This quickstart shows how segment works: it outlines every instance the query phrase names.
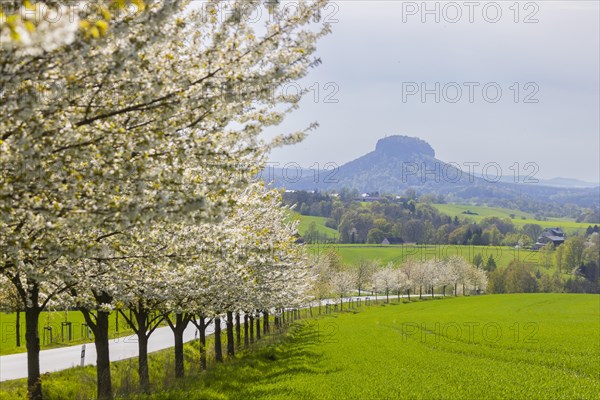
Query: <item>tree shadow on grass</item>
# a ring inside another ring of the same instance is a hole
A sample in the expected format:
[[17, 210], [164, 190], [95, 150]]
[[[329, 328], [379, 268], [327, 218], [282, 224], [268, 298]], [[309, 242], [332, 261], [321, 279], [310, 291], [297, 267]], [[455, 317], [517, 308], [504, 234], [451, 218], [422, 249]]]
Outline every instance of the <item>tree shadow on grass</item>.
[[210, 370], [199, 375], [190, 376], [177, 384], [177, 388], [166, 392], [157, 393], [149, 398], [156, 399], [261, 399], [274, 397], [299, 399], [306, 398], [312, 398], [307, 391], [286, 387], [286, 381], [288, 376], [304, 375], [309, 376], [329, 374], [339, 370], [323, 364], [323, 355], [318, 351], [319, 339], [319, 331], [312, 330], [306, 323], [297, 327], [292, 327], [292, 331], [283, 339], [235, 359], [220, 365], [216, 365]]

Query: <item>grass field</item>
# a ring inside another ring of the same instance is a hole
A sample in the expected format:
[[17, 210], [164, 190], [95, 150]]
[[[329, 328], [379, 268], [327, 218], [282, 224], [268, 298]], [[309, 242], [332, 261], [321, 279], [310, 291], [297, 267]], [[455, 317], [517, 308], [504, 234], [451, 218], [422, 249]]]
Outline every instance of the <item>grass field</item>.
[[304, 235], [307, 230], [312, 222], [315, 222], [316, 230], [321, 234], [325, 235], [331, 239], [337, 238], [340, 234], [334, 229], [330, 228], [325, 225], [327, 218], [323, 217], [312, 216], [308, 216], [295, 213], [295, 218], [299, 218], [300, 222], [298, 229], [300, 235]]
[[485, 262], [492, 255], [498, 267], [505, 267], [513, 260], [518, 260], [534, 264], [538, 263], [539, 252], [515, 248], [508, 246], [481, 246], [459, 245], [417, 245], [395, 246], [344, 244], [328, 244], [324, 245], [309, 245], [309, 251], [312, 255], [333, 250], [339, 254], [344, 264], [356, 265], [362, 260], [379, 260], [384, 263], [390, 262], [401, 264], [409, 259], [418, 260], [425, 260], [433, 258], [441, 259], [451, 256], [461, 256], [471, 263], [475, 254], [481, 254]]
[[600, 332], [599, 297], [590, 295], [540, 294], [486, 296], [373, 307], [355, 314], [349, 313], [307, 322], [284, 343], [270, 347], [256, 355], [226, 365], [208, 374], [200, 383], [192, 381], [178, 391], [159, 393], [149, 398], [157, 399], [193, 398], [220, 399], [303, 399], [450, 398], [524, 398], [573, 399], [596, 398], [600, 387]]
[[[45, 312], [40, 313], [39, 334], [41, 349], [53, 348], [89, 342], [93, 340], [93, 336], [87, 336], [87, 328], [83, 325], [85, 321], [80, 311], [70, 311], [66, 313], [63, 311]], [[0, 313], [0, 326], [2, 330], [0, 340], [0, 355], [5, 355], [23, 352], [26, 352], [25, 341], [25, 314], [21, 313], [20, 325], [21, 327], [21, 347], [16, 346], [16, 313]], [[119, 316], [119, 331], [117, 332], [116, 327], [117, 321], [116, 312], [113, 312], [109, 318], [109, 333], [111, 338], [120, 336], [129, 335], [133, 333], [122, 316]], [[68, 340], [67, 328], [62, 328], [62, 321], [67, 321], [71, 322], [72, 341]], [[52, 327], [53, 342], [50, 343], [49, 331], [44, 327]], [[64, 332], [64, 338], [61, 336]]]
[[[578, 223], [571, 219], [563, 218], [550, 218], [546, 221], [541, 221], [535, 220], [533, 214], [515, 210], [493, 207], [468, 205], [450, 204], [432, 204], [432, 206], [442, 213], [452, 217], [467, 218], [477, 222], [484, 218], [493, 216], [501, 218], [507, 218], [511, 220], [515, 226], [520, 227], [526, 224], [538, 224], [544, 228], [555, 227], [560, 227], [566, 232], [571, 234], [576, 232], [583, 233], [590, 224], [584, 223]], [[467, 215], [462, 213], [465, 211], [471, 211], [479, 215]], [[511, 219], [510, 214], [515, 214], [515, 219]]]
[[[174, 389], [155, 390], [152, 395], [127, 397], [139, 399], [371, 399], [423, 398], [440, 399], [596, 399], [600, 388], [600, 295], [540, 294], [519, 294], [452, 298], [358, 308], [349, 312], [300, 321], [285, 338], [202, 373], [192, 372], [182, 381], [168, 382]], [[67, 388], [80, 386], [79, 398], [93, 392], [93, 369], [77, 369], [47, 376], [44, 382], [54, 391], [46, 399], [64, 398]], [[24, 386], [24, 381], [4, 383], [0, 393], [7, 398]], [[164, 354], [153, 356], [153, 368], [164, 361]], [[114, 371], [124, 370], [127, 366], [121, 363]], [[185, 354], [191, 354], [189, 344]], [[116, 380], [122, 385], [121, 375]]]

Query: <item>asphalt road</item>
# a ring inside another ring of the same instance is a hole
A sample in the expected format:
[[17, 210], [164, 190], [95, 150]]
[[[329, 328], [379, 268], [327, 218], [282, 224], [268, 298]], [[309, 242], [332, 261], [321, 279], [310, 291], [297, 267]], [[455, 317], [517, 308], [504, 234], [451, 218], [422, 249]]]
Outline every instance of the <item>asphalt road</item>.
[[[40, 363], [41, 373], [54, 372], [81, 365], [81, 355], [83, 345], [78, 345], [40, 351]], [[21, 353], [0, 357], [0, 381], [27, 378], [27, 362], [26, 353]], [[122, 360], [138, 356], [138, 345], [136, 335], [128, 336], [110, 340], [110, 361]], [[173, 334], [170, 327], [158, 327], [150, 337], [148, 345], [148, 352], [153, 352], [169, 348], [174, 346]], [[84, 365], [96, 365], [96, 351], [93, 342], [85, 345]], [[194, 339], [196, 332], [196, 327], [190, 323], [184, 334], [184, 341], [186, 342]], [[207, 326], [207, 335], [214, 333], [214, 324]]]

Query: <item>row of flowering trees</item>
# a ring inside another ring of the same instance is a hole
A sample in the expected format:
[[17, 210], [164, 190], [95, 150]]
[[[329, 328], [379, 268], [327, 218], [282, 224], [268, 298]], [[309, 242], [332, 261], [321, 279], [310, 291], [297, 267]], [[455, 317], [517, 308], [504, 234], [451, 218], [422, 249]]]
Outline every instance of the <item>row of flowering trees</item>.
[[460, 293], [464, 294], [471, 290], [480, 293], [486, 290], [487, 284], [487, 276], [486, 271], [466, 262], [464, 258], [456, 256], [445, 259], [432, 259], [424, 261], [409, 260], [398, 266], [391, 263], [384, 265], [376, 261], [362, 261], [356, 268], [348, 269], [343, 267], [335, 253], [329, 253], [318, 260], [313, 268], [315, 278], [312, 292], [315, 298], [322, 300], [333, 292], [341, 298], [352, 294], [356, 291], [365, 291], [377, 294], [383, 293], [389, 302], [389, 294], [396, 293], [398, 297], [405, 293], [410, 300], [411, 293], [418, 293], [421, 299], [424, 293], [429, 293], [432, 297], [436, 288], [445, 296], [449, 288], [455, 296]]
[[[166, 320], [174, 335], [176, 377], [183, 377], [183, 332], [191, 322], [198, 327], [204, 346], [207, 323], [214, 319], [216, 332], [220, 330], [220, 317], [226, 314], [228, 327], [233, 325], [235, 315], [239, 329], [241, 315], [245, 316], [247, 325], [249, 316], [267, 315], [283, 308], [296, 306], [304, 300], [308, 277], [307, 262], [302, 249], [295, 244], [296, 224], [289, 221], [289, 210], [280, 206], [280, 192], [265, 190], [261, 184], [256, 183], [241, 191], [232, 210], [219, 224], [201, 223], [181, 223], [170, 226], [155, 226], [154, 230], [143, 233], [133, 230], [121, 238], [118, 248], [108, 249], [103, 259], [81, 262], [78, 281], [61, 299], [65, 300], [65, 306], [75, 304], [82, 313], [93, 332], [98, 357], [97, 372], [100, 394], [109, 398], [111, 389], [108, 331], [108, 315], [115, 308], [135, 331], [138, 344], [138, 371], [141, 389], [147, 393], [150, 387], [148, 365], [148, 340], [160, 323]], [[202, 348], [202, 365], [206, 367], [206, 353]], [[217, 361], [222, 359], [217, 348]]]
[[[263, 5], [259, 2], [210, 0], [200, 5], [184, 0], [102, 0], [94, 3], [16, 0], [2, 3], [0, 14], [0, 256], [1, 285], [11, 285], [25, 309], [29, 399], [42, 399], [38, 328], [39, 315], [48, 305], [79, 307], [94, 332], [98, 353], [98, 397], [111, 398], [111, 386], [107, 335], [109, 311], [115, 309], [132, 311], [123, 314], [135, 328], [140, 344], [140, 381], [146, 390], [148, 384], [144, 345], [160, 319], [167, 315], [177, 339], [183, 327], [198, 315], [213, 316], [220, 313], [261, 310], [286, 305], [298, 297], [301, 257], [290, 238], [294, 228], [284, 220], [277, 195], [251, 183], [272, 147], [301, 141], [306, 130], [278, 136], [268, 142], [258, 137], [265, 128], [279, 124], [285, 115], [297, 107], [303, 93], [292, 96], [275, 91], [288, 81], [301, 79], [319, 60], [312, 57], [317, 40], [330, 31], [320, 16], [325, 0], [298, 0], [294, 8], [278, 9], [274, 1], [260, 27], [251, 16]], [[118, 12], [132, 5], [135, 12]]]
[[[54, 308], [76, 308], [80, 310], [93, 333], [97, 356], [97, 373], [99, 397], [112, 397], [109, 346], [109, 313], [117, 310], [134, 330], [137, 337], [140, 385], [145, 392], [149, 391], [148, 352], [148, 339], [158, 326], [166, 321], [173, 331], [175, 346], [175, 376], [183, 377], [183, 332], [191, 322], [199, 328], [202, 345], [202, 366], [206, 368], [206, 327], [214, 319], [216, 331], [220, 328], [220, 316], [227, 315], [228, 335], [233, 335], [234, 314], [239, 333], [240, 317], [244, 317], [246, 327], [262, 314], [267, 322], [270, 314], [277, 315], [285, 307], [296, 307], [305, 302], [310, 278], [307, 259], [303, 248], [296, 243], [297, 221], [290, 220], [290, 209], [281, 206], [280, 191], [267, 190], [262, 183], [252, 183], [234, 197], [235, 203], [220, 223], [182, 223], [158, 226], [142, 235], [135, 228], [119, 235], [119, 244], [102, 249], [102, 257], [71, 259], [77, 264], [72, 266], [65, 291], [54, 294], [46, 306]], [[5, 294], [10, 293], [10, 282], [0, 277], [0, 284]], [[233, 356], [233, 338], [228, 338], [228, 353]], [[41, 293], [50, 293], [46, 285], [40, 285]], [[217, 360], [222, 361], [217, 348]]]

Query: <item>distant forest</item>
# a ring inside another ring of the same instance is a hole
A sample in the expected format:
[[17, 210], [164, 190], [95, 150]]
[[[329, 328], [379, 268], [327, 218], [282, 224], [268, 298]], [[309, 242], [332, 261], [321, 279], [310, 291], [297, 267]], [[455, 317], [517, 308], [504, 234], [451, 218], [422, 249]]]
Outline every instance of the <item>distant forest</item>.
[[[486, 217], [476, 223], [468, 218], [453, 218], [438, 211], [430, 203], [444, 203], [443, 196], [428, 195], [417, 197], [413, 190], [408, 190], [401, 196], [381, 196], [375, 194], [376, 201], [364, 202], [357, 191], [343, 190], [336, 194], [302, 191], [289, 191], [284, 194], [284, 200], [287, 204], [296, 206], [295, 210], [303, 215], [327, 217], [326, 226], [335, 230], [339, 233], [335, 241], [342, 243], [366, 243], [379, 244], [386, 238], [400, 238], [405, 242], [424, 244], [489, 245], [501, 245], [529, 247], [535, 243], [543, 228], [539, 224], [531, 223], [517, 227], [510, 218]], [[599, 231], [600, 215], [599, 209], [569, 208], [569, 214], [575, 214], [577, 221], [590, 224], [586, 232], [586, 236]], [[321, 241], [330, 241], [335, 238], [325, 238], [313, 225], [304, 235], [306, 242]], [[552, 213], [537, 217], [542, 221], [546, 216], [561, 217], [566, 216]]]

